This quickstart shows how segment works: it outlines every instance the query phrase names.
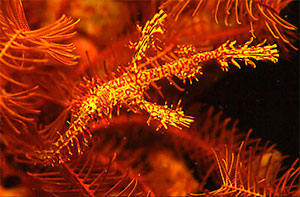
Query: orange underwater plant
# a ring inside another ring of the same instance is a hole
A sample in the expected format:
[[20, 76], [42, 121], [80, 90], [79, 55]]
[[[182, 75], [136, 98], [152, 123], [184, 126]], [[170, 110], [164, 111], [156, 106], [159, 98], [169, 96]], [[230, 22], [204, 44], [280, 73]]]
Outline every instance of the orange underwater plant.
[[[221, 112], [215, 113], [213, 108], [197, 107], [197, 101], [191, 103], [191, 113], [185, 112], [185, 100], [180, 100], [176, 107], [169, 107], [164, 100], [172, 98], [177, 99], [177, 95], [184, 91], [181, 85], [196, 80], [203, 85], [202, 90], [222, 76], [220, 71], [209, 70], [214, 62], [221, 66], [221, 70], [228, 71], [231, 64], [240, 69], [243, 64], [255, 67], [258, 61], [277, 63], [280, 55], [280, 48], [284, 54], [297, 49], [292, 43], [297, 39], [295, 26], [281, 18], [280, 13], [291, 1], [226, 0], [210, 1], [152, 1], [148, 9], [142, 12], [139, 20], [146, 21], [144, 25], [137, 25], [139, 37], [135, 34], [133, 26], [125, 34], [110, 45], [93, 44], [97, 55], [91, 58], [89, 49], [85, 54], [77, 54], [70, 38], [77, 44], [79, 38], [93, 41], [94, 38], [85, 32], [90, 30], [80, 29], [77, 36], [74, 31], [79, 20], [74, 21], [65, 15], [51, 24], [36, 30], [31, 30], [26, 18], [21, 0], [1, 1], [0, 19], [1, 29], [0, 41], [1, 113], [1, 142], [4, 147], [1, 151], [1, 163], [16, 172], [32, 191], [27, 191], [26, 195], [47, 195], [66, 196], [71, 195], [94, 196], [175, 196], [197, 195], [270, 196], [299, 195], [297, 159], [287, 171], [281, 175], [283, 156], [272, 146], [259, 146], [259, 139], [250, 137], [238, 129], [237, 123], [228, 118], [224, 118]], [[131, 10], [145, 9], [142, 3], [118, 2], [128, 8], [128, 15], [138, 14]], [[65, 1], [55, 1], [59, 8], [56, 14], [72, 9], [71, 2]], [[121, 47], [120, 51], [112, 50], [124, 41], [133, 52]], [[170, 84], [175, 88], [163, 93], [163, 87]], [[106, 10], [114, 9], [115, 3], [107, 4]], [[91, 9], [97, 14], [99, 8]], [[119, 54], [125, 54], [121, 61]], [[136, 42], [129, 41], [135, 36]], [[213, 75], [213, 80], [205, 77]], [[155, 128], [163, 132], [154, 132]], [[30, 5], [35, 3], [25, 2]], [[86, 56], [87, 62], [83, 62]]]

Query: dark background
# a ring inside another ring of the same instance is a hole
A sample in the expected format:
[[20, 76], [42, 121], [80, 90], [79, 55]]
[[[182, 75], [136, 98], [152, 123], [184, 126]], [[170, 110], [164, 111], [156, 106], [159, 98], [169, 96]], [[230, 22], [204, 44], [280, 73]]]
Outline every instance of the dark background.
[[[291, 155], [285, 162], [290, 163], [299, 157], [299, 52], [291, 49], [290, 60], [285, 60], [280, 58], [277, 64], [262, 62], [256, 62], [257, 68], [245, 67], [238, 69], [231, 70], [220, 80], [200, 95], [196, 95], [200, 101], [216, 107], [223, 110], [227, 116], [234, 118], [239, 120], [239, 126], [242, 130], [247, 131], [253, 127], [252, 137], [260, 137], [265, 143], [268, 139], [273, 143], [277, 144], [277, 149], [281, 151], [284, 155]], [[287, 20], [297, 27], [299, 27], [299, 1], [294, 1], [280, 14], [283, 16], [288, 15]], [[192, 85], [190, 88], [195, 90], [198, 88]], [[299, 40], [295, 44], [299, 49]]]

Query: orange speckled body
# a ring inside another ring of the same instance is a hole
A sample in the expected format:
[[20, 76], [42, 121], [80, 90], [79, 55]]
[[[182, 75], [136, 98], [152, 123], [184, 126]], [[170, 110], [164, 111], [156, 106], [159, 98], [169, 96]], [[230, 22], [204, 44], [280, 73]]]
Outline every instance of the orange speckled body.
[[[83, 94], [73, 101], [72, 109], [73, 115], [69, 128], [63, 135], [59, 134], [58, 140], [53, 143], [50, 149], [44, 151], [40, 154], [45, 163], [53, 165], [57, 162], [61, 163], [69, 160], [69, 156], [75, 153], [82, 154], [82, 148], [88, 146], [89, 140], [92, 136], [88, 126], [92, 121], [102, 120], [105, 125], [112, 116], [112, 109], [115, 107], [119, 108], [124, 105], [129, 107], [129, 110], [135, 111], [144, 110], [149, 113], [148, 125], [152, 118], [161, 122], [157, 129], [163, 127], [167, 129], [168, 125], [176, 127], [180, 129], [184, 126], [188, 127], [193, 122], [193, 118], [185, 115], [178, 103], [176, 109], [172, 109], [165, 105], [161, 106], [154, 103], [149, 102], [144, 99], [144, 94], [146, 89], [152, 83], [161, 79], [175, 76], [181, 79], [185, 82], [187, 78], [192, 84], [192, 78], [197, 79], [196, 75], [201, 73], [202, 68], [201, 63], [206, 61], [215, 60], [220, 64], [222, 69], [228, 71], [228, 61], [240, 68], [240, 66], [236, 61], [244, 61], [246, 65], [249, 64], [255, 68], [255, 63], [250, 59], [277, 62], [278, 52], [275, 44], [271, 45], [263, 46], [264, 42], [255, 46], [248, 47], [252, 43], [252, 39], [243, 45], [236, 47], [234, 45], [236, 41], [230, 42], [228, 41], [213, 51], [203, 52], [198, 52], [192, 45], [179, 45], [175, 47], [174, 54], [176, 57], [163, 65], [151, 68], [138, 69], [138, 61], [143, 58], [144, 52], [150, 47], [154, 47], [154, 41], [150, 39], [152, 33], [158, 33], [163, 34], [163, 29], [161, 28], [162, 20], [167, 16], [161, 11], [146, 25], [142, 32], [144, 32], [142, 38], [138, 44], [135, 44], [137, 52], [134, 56], [132, 63], [128, 70], [119, 77], [104, 83], [99, 79], [88, 81], [86, 87], [87, 93]], [[150, 25], [157, 27], [149, 30]]]

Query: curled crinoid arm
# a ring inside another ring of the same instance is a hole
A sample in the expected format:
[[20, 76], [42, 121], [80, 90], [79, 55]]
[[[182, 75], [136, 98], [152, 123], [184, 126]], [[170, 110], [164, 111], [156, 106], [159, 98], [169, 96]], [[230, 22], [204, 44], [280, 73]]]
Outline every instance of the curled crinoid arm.
[[147, 123], [149, 125], [151, 120], [153, 119], [158, 120], [160, 121], [160, 125], [158, 126], [156, 130], [158, 130], [163, 126], [166, 130], [168, 127], [168, 125], [173, 126], [177, 128], [182, 129], [180, 126], [190, 127], [188, 126], [194, 121], [193, 117], [184, 115], [184, 112], [183, 112], [181, 107], [180, 106], [181, 101], [178, 102], [176, 109], [171, 109], [166, 105], [162, 105], [164, 106], [154, 104], [146, 101], [144, 101], [138, 106], [142, 109], [146, 110], [149, 114], [150, 115], [148, 120]]
[[279, 53], [277, 49], [277, 45], [276, 44], [270, 45], [266, 45], [264, 46], [265, 41], [255, 46], [250, 46], [248, 45], [252, 43], [253, 39], [252, 37], [248, 42], [241, 46], [236, 47], [233, 45], [237, 42], [236, 41], [230, 42], [228, 41], [215, 50], [216, 59], [221, 66], [222, 70], [223, 70], [227, 71], [229, 66], [228, 67], [228, 62], [230, 62], [236, 66], [236, 67], [240, 68], [240, 66], [237, 62], [236, 60], [243, 61], [244, 61], [246, 65], [250, 64], [251, 66], [255, 68], [256, 66], [254, 62], [251, 60], [264, 61], [270, 61], [274, 63], [278, 62]]

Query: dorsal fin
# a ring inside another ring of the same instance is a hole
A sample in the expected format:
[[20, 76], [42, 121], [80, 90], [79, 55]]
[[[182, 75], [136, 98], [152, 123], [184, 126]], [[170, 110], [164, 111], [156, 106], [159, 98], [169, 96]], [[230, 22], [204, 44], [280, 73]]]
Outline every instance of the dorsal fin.
[[144, 59], [148, 59], [148, 55], [147, 54], [149, 51], [151, 49], [155, 51], [160, 50], [156, 43], [160, 41], [158, 38], [160, 34], [161, 35], [164, 34], [166, 30], [164, 27], [164, 21], [167, 16], [167, 14], [165, 14], [163, 10], [160, 10], [159, 12], [154, 15], [152, 19], [147, 21], [144, 27], [142, 29], [138, 24], [137, 27], [138, 29], [141, 33], [141, 37], [140, 37], [138, 42], [130, 42], [128, 47], [135, 50], [134, 56], [133, 54], [132, 62], [130, 70], [138, 71], [138, 67], [137, 62], [138, 62]]

